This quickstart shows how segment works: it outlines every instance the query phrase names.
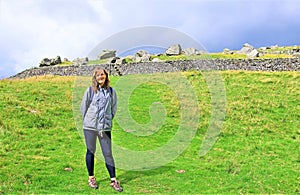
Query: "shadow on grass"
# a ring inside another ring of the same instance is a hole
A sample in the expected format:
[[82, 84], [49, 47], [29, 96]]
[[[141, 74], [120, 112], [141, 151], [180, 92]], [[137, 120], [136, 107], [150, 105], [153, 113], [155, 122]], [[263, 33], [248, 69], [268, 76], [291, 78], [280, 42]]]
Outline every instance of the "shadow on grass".
[[[140, 178], [154, 178], [160, 175], [163, 175], [171, 170], [175, 170], [175, 167], [173, 166], [167, 165], [169, 166], [165, 166], [150, 170], [138, 171], [122, 171], [122, 173], [118, 174], [117, 175], [117, 179], [121, 181], [121, 184], [128, 184], [135, 180], [140, 181]], [[102, 178], [104, 179], [100, 179], [99, 182], [106, 182], [107, 180], [107, 178]]]
[[152, 178], [153, 176], [156, 177], [159, 175], [163, 175], [167, 172], [168, 172], [173, 169], [175, 169], [175, 167], [168, 165], [169, 166], [164, 166], [156, 169], [141, 171], [126, 171], [118, 177], [121, 179], [122, 179], [122, 183], [125, 184], [130, 183], [130, 182], [140, 178], [140, 177], [147, 178], [147, 177]]

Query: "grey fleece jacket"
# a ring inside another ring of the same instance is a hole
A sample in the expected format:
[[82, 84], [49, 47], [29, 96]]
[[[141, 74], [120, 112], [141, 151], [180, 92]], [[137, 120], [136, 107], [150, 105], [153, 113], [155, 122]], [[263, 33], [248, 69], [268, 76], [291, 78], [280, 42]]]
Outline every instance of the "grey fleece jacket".
[[[112, 129], [112, 121], [116, 113], [117, 109], [117, 98], [115, 90], [112, 88], [105, 89], [99, 87], [97, 93], [91, 93], [90, 87], [89, 86], [86, 90], [82, 99], [81, 108], [81, 112], [83, 120], [83, 129], [87, 130], [104, 131], [111, 131]], [[93, 96], [92, 98], [90, 97]]]

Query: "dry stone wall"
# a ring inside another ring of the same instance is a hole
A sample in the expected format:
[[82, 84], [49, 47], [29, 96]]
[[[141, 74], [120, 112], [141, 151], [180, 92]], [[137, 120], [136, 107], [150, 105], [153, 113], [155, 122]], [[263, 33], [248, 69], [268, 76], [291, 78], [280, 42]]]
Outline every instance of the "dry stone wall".
[[237, 70], [260, 71], [300, 71], [300, 58], [291, 58], [289, 59], [221, 59], [199, 60], [172, 61], [158, 62], [131, 63], [119, 65], [114, 64], [94, 65], [81, 65], [61, 66], [57, 66], [34, 68], [28, 69], [22, 72], [11, 77], [12, 78], [24, 78], [38, 76], [49, 75], [72, 76], [91, 76], [93, 71], [96, 66], [101, 66], [108, 70], [111, 75], [120, 75], [137, 74], [147, 74], [161, 72], [174, 72], [178, 71], [201, 70]]

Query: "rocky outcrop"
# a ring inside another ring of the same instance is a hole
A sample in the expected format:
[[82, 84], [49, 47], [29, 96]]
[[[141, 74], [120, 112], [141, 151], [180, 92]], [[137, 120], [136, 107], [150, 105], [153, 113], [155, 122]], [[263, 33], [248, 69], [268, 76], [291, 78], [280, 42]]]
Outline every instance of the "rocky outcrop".
[[62, 63], [61, 58], [62, 57], [58, 56], [55, 58], [43, 58], [40, 63], [39, 65], [40, 67], [49, 66], [53, 66], [59, 64], [61, 64]]
[[133, 60], [133, 61], [138, 62], [149, 62], [151, 57], [151, 55], [148, 51], [144, 50], [140, 50], [136, 52], [134, 57]]
[[171, 45], [165, 52], [166, 55], [170, 56], [174, 55], [178, 55], [182, 54], [182, 49], [180, 44], [174, 44], [176, 45]]
[[247, 43], [246, 43], [244, 44], [243, 45], [243, 46], [240, 50], [235, 53], [239, 54], [247, 54], [254, 50], [255, 48], [251, 45]]
[[73, 63], [73, 65], [87, 65], [88, 61], [89, 61], [88, 57], [84, 57], [86, 58], [77, 58], [72, 61]]
[[90, 76], [96, 66], [101, 66], [108, 70], [111, 75], [145, 74], [155, 73], [160, 72], [172, 72], [183, 71], [196, 70], [200, 71], [205, 70], [230, 70], [265, 71], [300, 71], [300, 58], [293, 58], [283, 59], [278, 59], [212, 59], [176, 61], [154, 62], [129, 63], [125, 64], [119, 64], [89, 65], [83, 66], [79, 65], [63, 66], [53, 66], [29, 69], [9, 78], [24, 78], [36, 76], [50, 75], [71, 76]]
[[103, 50], [102, 51], [102, 52], [98, 54], [98, 58], [99, 60], [112, 58], [116, 57], [116, 52], [115, 50], [111, 50], [105, 49]]
[[[258, 57], [263, 56], [263, 53], [258, 52], [258, 50], [256, 49], [251, 45], [247, 43], [245, 43], [242, 48], [238, 51], [236, 51], [236, 54], [246, 54], [247, 58], [253, 58], [251, 59]], [[228, 52], [227, 50], [226, 52]]]
[[[183, 50], [183, 54], [187, 56], [200, 55], [201, 55], [201, 52], [194, 48], [187, 48]], [[202, 52], [204, 52], [203, 50]]]

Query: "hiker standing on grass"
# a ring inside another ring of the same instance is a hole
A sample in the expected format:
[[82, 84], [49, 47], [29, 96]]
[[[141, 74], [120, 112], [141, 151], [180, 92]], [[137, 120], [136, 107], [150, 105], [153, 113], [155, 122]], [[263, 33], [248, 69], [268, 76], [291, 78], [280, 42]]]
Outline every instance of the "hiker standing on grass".
[[98, 138], [105, 161], [106, 167], [109, 173], [110, 177], [110, 185], [117, 191], [121, 191], [123, 190], [119, 183], [116, 179], [115, 168], [114, 160], [112, 155], [111, 136], [112, 124], [112, 120], [116, 114], [117, 106], [117, 97], [114, 89], [110, 87], [110, 82], [107, 71], [103, 68], [97, 67], [94, 71], [92, 77], [92, 86], [87, 88], [84, 94], [81, 105], [81, 110], [83, 121], [83, 128], [86, 145], [87, 149], [86, 154], [86, 165], [88, 172], [89, 176], [88, 183], [91, 188], [97, 189], [98, 187], [94, 173], [94, 155], [96, 151], [96, 139]]

